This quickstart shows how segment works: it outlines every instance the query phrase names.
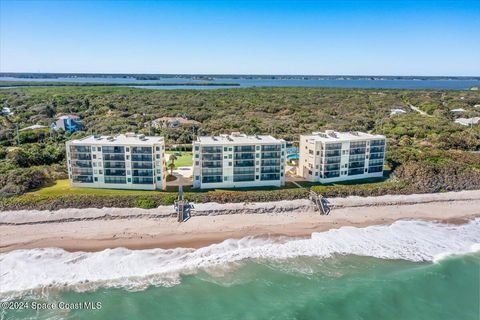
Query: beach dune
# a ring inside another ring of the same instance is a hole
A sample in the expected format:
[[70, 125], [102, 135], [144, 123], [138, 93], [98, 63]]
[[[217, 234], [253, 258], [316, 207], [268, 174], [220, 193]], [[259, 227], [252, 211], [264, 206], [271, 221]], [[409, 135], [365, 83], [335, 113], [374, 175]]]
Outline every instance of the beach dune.
[[12, 250], [51, 247], [59, 247], [69, 251], [99, 251], [107, 248], [122, 247], [133, 249], [190, 247], [198, 248], [230, 238], [287, 236], [292, 237], [308, 237], [313, 233], [346, 226], [364, 227], [370, 225], [389, 224], [400, 219], [431, 220], [452, 223], [462, 223], [480, 215], [480, 190], [427, 194], [369, 197], [328, 198], [332, 209], [330, 215], [320, 215], [309, 200], [297, 200], [261, 203], [219, 204], [215, 203], [197, 204], [195, 208], [195, 215], [186, 222], [180, 223], [175, 219], [172, 205], [149, 210], [133, 208], [71, 209], [64, 209], [56, 211], [8, 211], [0, 213], [0, 253]]

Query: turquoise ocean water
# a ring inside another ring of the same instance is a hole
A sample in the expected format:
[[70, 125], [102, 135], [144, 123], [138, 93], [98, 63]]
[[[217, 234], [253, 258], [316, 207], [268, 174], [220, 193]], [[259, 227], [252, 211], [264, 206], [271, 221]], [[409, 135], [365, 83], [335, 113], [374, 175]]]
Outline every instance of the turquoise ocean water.
[[[480, 221], [476, 220], [468, 225], [456, 226], [411, 221], [369, 228], [346, 228], [312, 235], [311, 240], [280, 239], [232, 241], [196, 250], [188, 249], [131, 251], [126, 249], [111, 250], [106, 253], [70, 254], [59, 249], [39, 251], [25, 250], [0, 256], [0, 287], [4, 302], [68, 304], [83, 303], [102, 304], [95, 310], [82, 309], [24, 310], [3, 310], [0, 319], [449, 319], [480, 319], [480, 254], [477, 250], [480, 237]], [[22, 288], [24, 278], [30, 283], [29, 276], [37, 278], [43, 276], [44, 285], [20, 294], [9, 292], [4, 287]], [[119, 282], [114, 281], [122, 272], [129, 275]], [[81, 272], [83, 268], [92, 281], [85, 281]], [[108, 274], [116, 274], [109, 280], [100, 281]], [[14, 260], [16, 268], [6, 271], [5, 266], [12, 266]], [[77, 284], [73, 284], [75, 277], [83, 278]], [[316, 246], [324, 246], [321, 250], [315, 251]], [[97, 272], [100, 267], [109, 271]], [[30, 270], [33, 275], [26, 274], [24, 270]], [[155, 269], [162, 263], [162, 269]]]

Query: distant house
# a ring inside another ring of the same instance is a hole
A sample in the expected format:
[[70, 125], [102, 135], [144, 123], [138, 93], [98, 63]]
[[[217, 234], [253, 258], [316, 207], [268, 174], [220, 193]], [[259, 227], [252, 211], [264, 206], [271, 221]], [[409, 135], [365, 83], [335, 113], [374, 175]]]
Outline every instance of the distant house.
[[77, 131], [81, 129], [82, 125], [80, 117], [76, 115], [63, 115], [59, 117], [58, 117], [54, 123], [52, 123], [51, 127], [55, 130], [63, 129], [64, 131], [72, 133]]
[[193, 120], [188, 119], [181, 117], [162, 117], [151, 121], [151, 126], [155, 128], [176, 128], [180, 126], [184, 126], [187, 125], [191, 126], [200, 124], [200, 122]]
[[3, 107], [1, 111], [1, 114], [6, 116], [10, 116], [14, 114], [11, 110], [11, 109], [7, 107]]
[[465, 112], [465, 109], [461, 108], [456, 108], [458, 109], [453, 109], [449, 111], [455, 113], [460, 113]]
[[475, 117], [471, 118], [459, 118], [455, 120], [455, 123], [457, 123], [465, 126], [469, 126], [478, 124], [480, 121], [480, 117]]
[[31, 126], [29, 126], [21, 129], [18, 131], [22, 131], [35, 130], [48, 128], [49, 127], [42, 125], [36, 124]]
[[396, 115], [406, 113], [406, 111], [402, 109], [391, 109], [391, 111], [390, 115]]

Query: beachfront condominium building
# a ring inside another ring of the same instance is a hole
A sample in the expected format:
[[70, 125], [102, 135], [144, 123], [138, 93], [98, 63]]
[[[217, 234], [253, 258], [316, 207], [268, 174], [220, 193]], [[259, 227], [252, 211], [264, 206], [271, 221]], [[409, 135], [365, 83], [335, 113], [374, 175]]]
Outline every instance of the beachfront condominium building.
[[285, 184], [285, 170], [286, 148], [285, 141], [268, 135], [254, 135], [250, 136], [238, 133], [199, 137], [193, 143], [193, 186], [197, 188], [227, 188], [273, 186], [279, 187]]
[[72, 185], [78, 187], [110, 188], [117, 189], [141, 189], [145, 190], [166, 189], [166, 173], [164, 156], [165, 146], [163, 137], [153, 136], [146, 136], [141, 134], [127, 133], [114, 136], [91, 136], [81, 139], [68, 141], [66, 145], [68, 166], [68, 174]]
[[301, 135], [300, 138], [298, 175], [309, 181], [314, 182], [329, 183], [333, 182], [376, 177], [383, 177], [383, 172], [384, 158], [386, 142], [385, 136], [379, 135], [375, 135], [359, 132], [337, 132], [330, 130], [323, 132], [315, 132], [310, 135]]

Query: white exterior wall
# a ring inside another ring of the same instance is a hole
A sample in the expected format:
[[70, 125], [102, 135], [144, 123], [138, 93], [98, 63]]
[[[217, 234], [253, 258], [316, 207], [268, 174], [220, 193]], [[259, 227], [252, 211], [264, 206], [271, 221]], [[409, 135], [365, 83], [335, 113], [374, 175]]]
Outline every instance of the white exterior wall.
[[[115, 142], [95, 143], [82, 142], [80, 139], [75, 141], [68, 141], [66, 145], [67, 163], [69, 179], [72, 186], [77, 187], [103, 188], [114, 189], [150, 190], [161, 190], [166, 188], [166, 165], [164, 153], [165, 147], [163, 141], [149, 144], [142, 143], [116, 144]], [[105, 183], [105, 172], [102, 148], [108, 146], [118, 146], [125, 147], [125, 166], [126, 176], [125, 174], [126, 183]], [[152, 147], [153, 179], [153, 184], [137, 184], [133, 183], [132, 152], [131, 154], [132, 147]], [[92, 159], [93, 182], [89, 183], [85, 182], [73, 182], [73, 168], [71, 155], [70, 148], [71, 145], [80, 146], [87, 146], [91, 148], [90, 154]], [[101, 150], [97, 149], [101, 146]]]
[[[275, 142], [270, 142], [244, 143], [232, 142], [209, 144], [198, 141], [193, 142], [193, 186], [196, 188], [206, 189], [223, 188], [235, 188], [258, 187], [270, 186], [279, 187], [285, 185], [286, 144], [284, 140], [278, 140]], [[234, 181], [235, 146], [255, 146], [255, 173], [255, 181]], [[202, 149], [207, 147], [221, 147], [221, 153], [222, 169], [223, 173], [221, 182], [207, 183], [202, 181], [203, 176], [202, 173], [203, 166]], [[280, 170], [280, 179], [276, 180], [261, 180], [261, 174], [262, 152], [261, 145], [277, 145], [281, 146]]]
[[[353, 180], [370, 178], [383, 176], [383, 170], [380, 172], [365, 172], [369, 167], [369, 161], [371, 156], [370, 151], [370, 141], [375, 140], [382, 140], [377, 136], [367, 137], [350, 141], [337, 141], [333, 140], [328, 142], [317, 140], [313, 135], [300, 135], [299, 158], [299, 165], [297, 170], [297, 174], [302, 177], [311, 182], [330, 183]], [[342, 143], [340, 158], [340, 176], [329, 178], [321, 177], [325, 171], [326, 161], [325, 151], [326, 153], [326, 145], [330, 143]], [[350, 151], [350, 146], [351, 142], [361, 142], [366, 141], [365, 164], [363, 167], [364, 174], [348, 175]], [[381, 160], [383, 168], [385, 154], [385, 150]], [[386, 142], [384, 136], [385, 146], [386, 150]], [[312, 149], [313, 154], [309, 153]]]

